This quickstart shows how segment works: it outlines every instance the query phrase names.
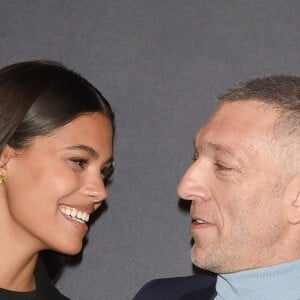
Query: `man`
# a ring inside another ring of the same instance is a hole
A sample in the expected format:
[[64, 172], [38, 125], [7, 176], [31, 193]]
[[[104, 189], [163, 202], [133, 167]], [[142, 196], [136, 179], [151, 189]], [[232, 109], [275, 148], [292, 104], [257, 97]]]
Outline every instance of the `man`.
[[195, 160], [184, 175], [178, 187], [178, 194], [183, 199], [191, 201], [191, 212], [192, 223], [190, 229], [195, 242], [191, 252], [192, 262], [199, 267], [217, 274], [217, 283], [206, 275], [199, 275], [186, 278], [164, 279], [148, 283], [136, 296], [134, 300], [159, 299], [243, 300], [248, 299], [296, 300], [300, 298], [300, 110], [300, 77], [288, 76], [274, 76], [251, 80], [226, 92], [219, 97], [219, 102], [209, 121], [198, 132], [194, 140], [195, 150]]

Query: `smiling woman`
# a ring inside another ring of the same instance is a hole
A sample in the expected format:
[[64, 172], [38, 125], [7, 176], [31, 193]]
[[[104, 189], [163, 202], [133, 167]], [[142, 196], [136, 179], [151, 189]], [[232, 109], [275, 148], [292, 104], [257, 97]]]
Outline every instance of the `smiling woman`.
[[0, 233], [2, 240], [0, 248], [0, 299], [17, 299], [21, 300], [40, 299], [67, 299], [57, 291], [48, 278], [42, 261], [38, 257], [42, 250], [51, 250], [65, 254], [76, 254], [81, 250], [83, 239], [88, 229], [89, 216], [98, 208], [107, 196], [105, 183], [113, 171], [113, 156], [114, 115], [109, 104], [95, 87], [79, 75], [57, 63], [42, 61], [32, 61], [11, 65], [0, 70]]

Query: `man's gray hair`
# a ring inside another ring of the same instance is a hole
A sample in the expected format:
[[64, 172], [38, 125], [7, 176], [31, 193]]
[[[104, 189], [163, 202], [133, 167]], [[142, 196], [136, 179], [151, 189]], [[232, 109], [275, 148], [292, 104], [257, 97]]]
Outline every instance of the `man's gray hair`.
[[239, 101], [244, 101], [253, 100], [260, 101], [267, 106], [269, 105], [279, 112], [279, 117], [274, 127], [274, 142], [280, 145], [281, 151], [283, 155], [283, 160], [291, 166], [293, 163], [296, 168], [296, 172], [300, 171], [298, 168], [300, 163], [300, 90], [300, 77], [287, 75], [279, 75], [277, 76], [272, 76], [257, 78], [244, 82], [233, 88], [226, 91], [218, 96], [219, 106], [226, 102]]

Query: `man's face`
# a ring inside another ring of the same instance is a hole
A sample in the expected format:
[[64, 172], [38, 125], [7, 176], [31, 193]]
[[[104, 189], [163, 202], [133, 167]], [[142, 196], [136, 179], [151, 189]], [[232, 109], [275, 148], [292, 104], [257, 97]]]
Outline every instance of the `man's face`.
[[178, 187], [178, 193], [181, 198], [192, 201], [190, 213], [192, 217], [191, 232], [195, 242], [192, 251], [192, 260], [199, 267], [218, 273], [232, 272], [277, 263], [285, 260], [285, 252], [287, 247], [288, 225], [286, 219], [286, 209], [282, 200], [282, 188], [278, 168], [275, 162], [276, 156], [272, 152], [273, 127], [278, 115], [274, 109], [255, 100], [248, 101], [229, 102], [222, 105], [216, 110], [209, 121], [197, 134], [195, 138], [195, 160], [184, 175]]

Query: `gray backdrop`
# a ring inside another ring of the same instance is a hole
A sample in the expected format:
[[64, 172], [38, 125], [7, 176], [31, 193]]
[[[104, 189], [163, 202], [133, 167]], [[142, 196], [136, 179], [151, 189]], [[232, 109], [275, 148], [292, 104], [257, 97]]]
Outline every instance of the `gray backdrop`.
[[90, 228], [87, 244], [77, 264], [67, 267], [57, 285], [64, 293], [74, 299], [95, 299], [120, 300], [131, 299], [137, 290], [147, 281], [155, 277], [180, 276], [194, 273], [189, 258], [190, 238], [188, 227], [190, 222], [188, 213], [182, 210], [176, 194], [177, 182], [188, 165], [193, 154], [192, 139], [198, 128], [206, 119], [213, 106], [215, 97], [219, 92], [241, 80], [260, 75], [278, 73], [299, 74], [300, 62], [300, 0], [203, 1], [155, 0], [118, 1], [112, 0], [68, 1], [0, 0], [0, 66], [18, 61], [42, 58], [59, 60], [88, 78], [110, 101], [116, 113], [117, 123], [117, 133], [115, 143], [116, 168], [113, 183], [109, 188], [107, 208]]

